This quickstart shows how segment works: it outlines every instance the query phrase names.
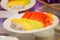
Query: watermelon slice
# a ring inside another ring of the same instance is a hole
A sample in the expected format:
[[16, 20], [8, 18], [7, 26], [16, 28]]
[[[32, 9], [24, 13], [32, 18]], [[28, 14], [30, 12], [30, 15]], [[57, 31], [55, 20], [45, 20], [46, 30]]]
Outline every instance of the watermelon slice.
[[[40, 13], [38, 12], [33, 12], [37, 15], [33, 18], [35, 20], [39, 17]], [[34, 16], [34, 15], [33, 14], [33, 16]]]

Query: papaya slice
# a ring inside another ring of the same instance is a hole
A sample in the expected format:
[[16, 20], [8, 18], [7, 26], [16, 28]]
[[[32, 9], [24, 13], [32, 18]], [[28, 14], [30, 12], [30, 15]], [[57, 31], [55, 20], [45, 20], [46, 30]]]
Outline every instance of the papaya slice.
[[33, 13], [28, 11], [26, 12], [25, 13], [22, 17], [23, 18], [29, 18], [32, 14]]

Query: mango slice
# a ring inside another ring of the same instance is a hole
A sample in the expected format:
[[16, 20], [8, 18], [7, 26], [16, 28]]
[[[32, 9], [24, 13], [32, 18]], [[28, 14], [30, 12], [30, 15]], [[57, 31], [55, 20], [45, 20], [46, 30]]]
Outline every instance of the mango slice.
[[9, 0], [7, 6], [8, 7], [10, 8], [14, 6], [24, 5], [24, 6], [30, 3], [30, 0]]
[[33, 27], [33, 29], [39, 29], [43, 28], [43, 24], [40, 22], [34, 20], [30, 20], [25, 18], [21, 19], [25, 21]]
[[33, 30], [33, 27], [29, 24], [21, 19], [14, 19], [10, 22], [14, 23], [18, 23], [16, 24], [22, 25], [23, 29], [29, 31], [29, 30]]

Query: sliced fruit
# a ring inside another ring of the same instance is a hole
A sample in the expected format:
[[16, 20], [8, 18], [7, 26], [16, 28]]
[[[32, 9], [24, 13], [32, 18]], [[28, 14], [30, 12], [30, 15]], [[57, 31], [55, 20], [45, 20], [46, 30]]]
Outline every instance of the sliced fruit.
[[33, 27], [29, 24], [27, 22], [23, 21], [24, 22], [20, 24], [23, 26], [24, 30], [29, 31], [29, 30], [33, 30]]
[[[52, 24], [54, 18], [53, 17], [51, 13], [45, 14], [43, 13], [45, 12], [31, 12], [32, 14], [29, 16], [28, 13], [28, 11], [26, 16], [28, 15], [29, 17], [28, 18], [26, 17], [27, 19], [34, 20], [38, 21], [43, 23], [45, 27]], [[30, 12], [29, 12], [29, 13], [30, 13]]]
[[[52, 24], [53, 20], [52, 22], [53, 18], [50, 18], [53, 16], [50, 14], [40, 14], [40, 16], [36, 19], [39, 21], [43, 23], [44, 24], [44, 28], [45, 27]], [[49, 16], [48, 17], [48, 15], [49, 15]], [[51, 16], [50, 17], [50, 15], [51, 15]]]
[[52, 24], [50, 18], [49, 17], [45, 17], [47, 18], [42, 22], [44, 23], [44, 27], [45, 27]]
[[[34, 12], [36, 16], [32, 19], [36, 20], [39, 16], [41, 14], [38, 12]], [[34, 16], [34, 15], [33, 14], [33, 16]]]
[[12, 0], [14, 1], [18, 1], [25, 2], [25, 4], [29, 4], [30, 2], [30, 0]]
[[39, 29], [43, 28], [43, 24], [40, 22], [33, 20], [26, 19], [24, 18], [25, 19], [21, 19], [25, 21], [33, 27], [33, 29]]
[[22, 25], [23, 29], [27, 31], [32, 30], [33, 30], [33, 27], [29, 24], [21, 19], [14, 19], [10, 22], [16, 23], [20, 25]]
[[26, 12], [25, 13], [22, 17], [23, 18], [29, 18], [32, 14], [33, 13], [28, 11]]
[[50, 13], [49, 13], [45, 15], [47, 15], [47, 16], [44, 21], [46, 27], [47, 26], [52, 24], [54, 19], [52, 14]]
[[33, 28], [38, 29], [39, 29], [43, 28], [44, 24], [43, 26], [42, 22], [37, 22], [39, 21], [32, 20], [35, 24], [36, 27]]
[[44, 15], [46, 15], [41, 13], [37, 19], [39, 21], [43, 20], [45, 18]]
[[48, 13], [47, 15], [49, 16], [52, 21], [54, 21], [54, 19], [52, 13]]
[[34, 19], [38, 13], [39, 12], [34, 13], [36, 12], [32, 12], [32, 15], [28, 18], [33, 20], [34, 20]]

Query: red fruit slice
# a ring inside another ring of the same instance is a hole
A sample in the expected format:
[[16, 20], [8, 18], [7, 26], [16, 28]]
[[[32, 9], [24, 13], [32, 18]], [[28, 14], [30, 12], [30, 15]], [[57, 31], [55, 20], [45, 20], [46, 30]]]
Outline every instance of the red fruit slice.
[[38, 17], [40, 13], [38, 12], [33, 12], [33, 13], [29, 19], [36, 20]]
[[47, 18], [47, 15], [45, 14], [40, 14], [39, 20], [37, 20], [41, 22], [45, 25], [44, 26], [46, 25], [45, 19]]
[[30, 19], [34, 19], [35, 18], [37, 13], [33, 12], [33, 14], [28, 18]]
[[41, 13], [40, 13], [39, 17], [36, 19], [39, 21], [43, 21], [44, 17], [45, 19], [45, 14]]
[[49, 17], [47, 16], [43, 23], [44, 23], [44, 27], [45, 27], [51, 24], [51, 21]]
[[22, 17], [23, 18], [29, 18], [32, 14], [32, 12], [28, 12], [30, 11], [26, 12], [25, 13]]
[[52, 23], [52, 21], [50, 17], [46, 14], [47, 15], [44, 21], [43, 22], [45, 26], [51, 25]]
[[47, 16], [47, 17], [44, 22], [45, 22], [45, 26], [51, 25], [52, 24], [54, 19], [51, 13], [46, 14]]
[[52, 23], [49, 16], [46, 15], [48, 14], [45, 14], [41, 13], [39, 17], [38, 16], [37, 20], [43, 23], [45, 28], [47, 26], [51, 24], [52, 24]]
[[38, 16], [39, 18], [40, 13], [39, 12], [35, 12], [36, 14], [36, 16], [32, 19], [37, 20]]

